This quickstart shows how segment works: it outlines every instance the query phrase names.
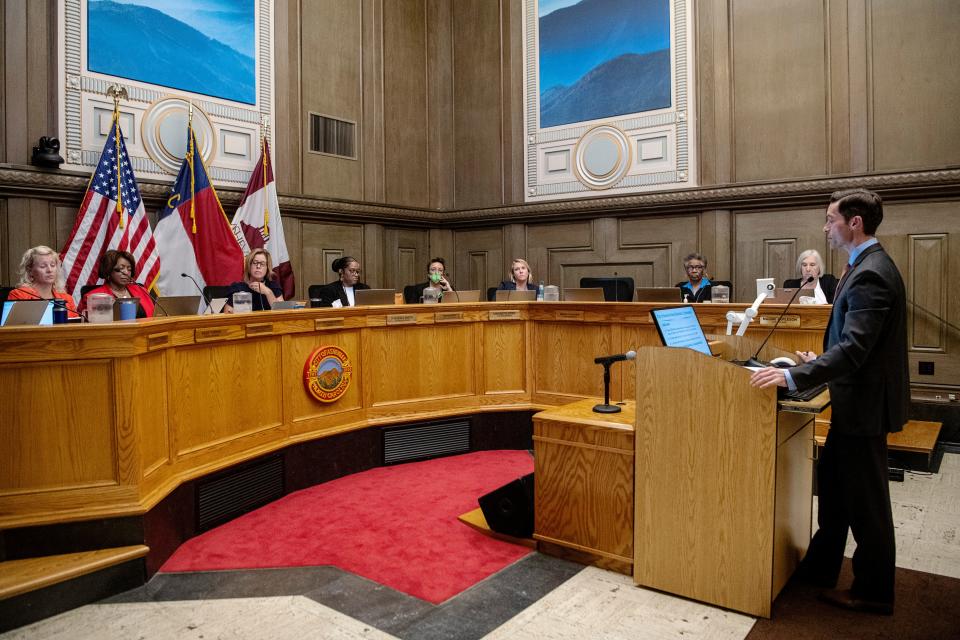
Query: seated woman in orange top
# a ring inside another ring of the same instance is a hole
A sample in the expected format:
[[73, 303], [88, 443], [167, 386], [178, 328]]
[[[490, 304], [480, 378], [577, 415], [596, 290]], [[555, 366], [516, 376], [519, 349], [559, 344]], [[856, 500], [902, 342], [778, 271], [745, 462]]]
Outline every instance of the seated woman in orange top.
[[99, 293], [111, 295], [116, 298], [136, 298], [139, 302], [137, 318], [152, 317], [154, 312], [154, 302], [146, 288], [136, 281], [136, 273], [135, 258], [127, 251], [108, 250], [102, 255], [99, 263], [98, 276], [105, 281], [103, 285], [87, 292], [81, 300], [79, 310], [82, 314], [86, 309], [88, 297], [92, 294]]
[[19, 268], [20, 281], [17, 288], [11, 291], [7, 296], [7, 300], [58, 300], [68, 310], [68, 318], [79, 318], [73, 299], [65, 290], [61, 262], [57, 253], [47, 246], [40, 245], [27, 250], [22, 257]]

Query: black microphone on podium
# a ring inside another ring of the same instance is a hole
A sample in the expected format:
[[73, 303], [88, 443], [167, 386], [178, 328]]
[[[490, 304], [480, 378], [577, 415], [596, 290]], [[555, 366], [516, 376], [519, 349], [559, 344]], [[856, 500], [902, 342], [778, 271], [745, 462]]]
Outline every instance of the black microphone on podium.
[[213, 313], [211, 304], [211, 300], [210, 300], [194, 278], [185, 272], [181, 273], [181, 277], [189, 279], [195, 286], [200, 293], [207, 306], [208, 311], [212, 314]]
[[773, 334], [782, 319], [804, 286], [811, 283], [816, 279], [812, 276], [810, 276], [802, 282], [793, 295], [784, 309], [778, 317], [774, 325], [756, 351], [744, 364], [751, 367], [766, 367], [771, 365], [758, 360], [759, 354], [769, 339]]
[[594, 359], [595, 364], [601, 364], [604, 368], [604, 402], [593, 407], [593, 412], [604, 413], [614, 413], [621, 412], [621, 407], [616, 405], [611, 405], [609, 399], [610, 367], [613, 363], [623, 361], [636, 359], [636, 351], [631, 350], [625, 353], [606, 356], [601, 356]]

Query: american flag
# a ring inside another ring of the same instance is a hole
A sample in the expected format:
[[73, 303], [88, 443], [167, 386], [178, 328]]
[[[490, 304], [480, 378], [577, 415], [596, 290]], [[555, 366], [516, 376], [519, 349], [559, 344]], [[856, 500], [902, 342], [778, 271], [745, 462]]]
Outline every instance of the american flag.
[[[82, 286], [98, 283], [97, 269], [100, 257], [109, 249], [125, 250], [131, 253], [136, 261], [137, 280], [149, 289], [153, 288], [159, 275], [160, 261], [153, 235], [126, 150], [122, 132], [115, 117], [97, 167], [91, 178], [69, 239], [61, 255], [66, 276], [66, 289], [78, 303]], [[123, 212], [118, 210], [118, 192]]]

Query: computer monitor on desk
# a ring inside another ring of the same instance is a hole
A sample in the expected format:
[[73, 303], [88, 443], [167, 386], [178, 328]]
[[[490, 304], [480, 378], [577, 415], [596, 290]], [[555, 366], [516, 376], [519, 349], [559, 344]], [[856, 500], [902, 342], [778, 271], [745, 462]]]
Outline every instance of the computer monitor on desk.
[[650, 312], [661, 340], [664, 346], [689, 348], [707, 355], [712, 356], [708, 342], [700, 324], [693, 306], [686, 305], [677, 307], [654, 309]]

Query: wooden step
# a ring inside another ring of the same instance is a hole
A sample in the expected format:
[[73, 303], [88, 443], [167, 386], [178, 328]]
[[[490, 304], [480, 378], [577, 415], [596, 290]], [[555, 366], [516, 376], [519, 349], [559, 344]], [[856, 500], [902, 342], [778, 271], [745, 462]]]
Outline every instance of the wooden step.
[[477, 531], [492, 538], [535, 549], [538, 544], [533, 539], [527, 538], [518, 538], [504, 534], [498, 533], [491, 530], [480, 507], [457, 517], [460, 521]]
[[0, 562], [0, 601], [85, 575], [138, 558], [145, 557], [150, 549], [144, 545], [129, 546]]
[[[887, 440], [889, 449], [894, 450], [925, 454], [929, 463], [943, 423], [911, 420], [904, 427], [902, 431], [888, 434]], [[815, 423], [815, 440], [819, 446], [823, 446], [829, 429], [830, 421], [817, 419]]]

